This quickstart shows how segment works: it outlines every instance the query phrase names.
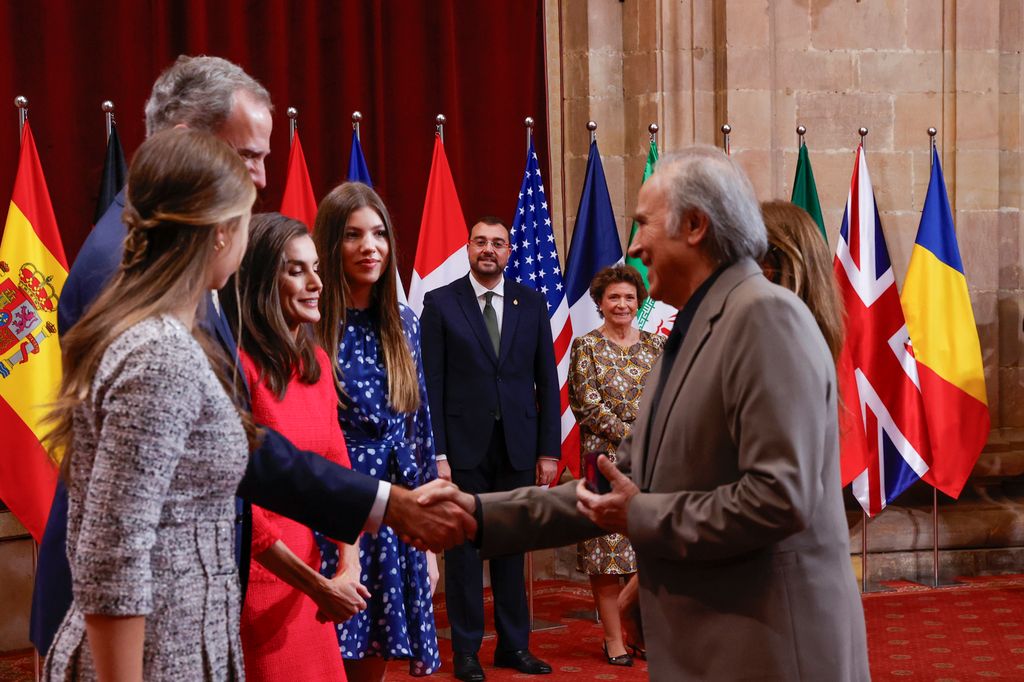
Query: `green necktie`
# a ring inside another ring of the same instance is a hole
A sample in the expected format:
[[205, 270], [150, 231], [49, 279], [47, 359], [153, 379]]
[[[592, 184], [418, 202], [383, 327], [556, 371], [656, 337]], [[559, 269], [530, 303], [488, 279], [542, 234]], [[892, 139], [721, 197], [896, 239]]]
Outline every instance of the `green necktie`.
[[500, 334], [496, 312], [492, 304], [492, 299], [495, 295], [494, 292], [489, 291], [484, 294], [485, 304], [483, 310], [483, 315], [488, 334], [491, 340], [496, 357], [499, 353], [500, 345]]

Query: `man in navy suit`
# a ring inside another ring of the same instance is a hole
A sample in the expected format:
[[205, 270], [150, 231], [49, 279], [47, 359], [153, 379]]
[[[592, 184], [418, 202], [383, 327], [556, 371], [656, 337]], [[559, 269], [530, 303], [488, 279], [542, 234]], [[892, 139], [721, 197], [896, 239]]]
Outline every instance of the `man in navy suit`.
[[[416, 503], [414, 493], [339, 466], [315, 454], [298, 450], [286, 439], [268, 428], [264, 442], [252, 455], [238, 492], [240, 498], [236, 546], [243, 589], [247, 578], [251, 533], [249, 503], [258, 504], [347, 543], [353, 542], [362, 530], [373, 532], [384, 522], [420, 546], [438, 550], [465, 541], [465, 530], [475, 527], [472, 518], [456, 508], [426, 516]], [[244, 160], [255, 185], [262, 190], [266, 183], [264, 161], [270, 151], [272, 105], [268, 91], [238, 66], [220, 58], [182, 56], [157, 79], [146, 107], [147, 134], [180, 125], [210, 131], [228, 142]], [[120, 219], [126, 203], [123, 189], [86, 239], [70, 271], [58, 303], [58, 328], [61, 336], [75, 324], [120, 266], [126, 229]], [[66, 557], [67, 491], [59, 482], [40, 548], [32, 606], [31, 640], [44, 656], [72, 600], [70, 571]], [[214, 334], [233, 358], [238, 352], [230, 329], [221, 316], [215, 295], [212, 291], [204, 323], [208, 331]]]
[[[510, 251], [508, 227], [499, 219], [486, 216], [471, 228], [468, 249], [471, 274], [425, 295], [422, 319], [422, 341], [425, 371], [440, 475], [471, 493], [510, 490], [530, 484], [546, 485], [553, 480], [560, 453], [560, 422], [559, 389], [547, 306], [544, 297], [534, 290], [502, 278]], [[483, 633], [482, 564], [476, 548], [466, 543], [445, 553], [445, 586], [456, 679], [478, 682], [486, 678], [477, 656]], [[526, 601], [522, 554], [491, 559], [490, 572], [498, 640], [494, 664], [530, 674], [549, 674], [552, 668], [529, 653], [529, 617]]]

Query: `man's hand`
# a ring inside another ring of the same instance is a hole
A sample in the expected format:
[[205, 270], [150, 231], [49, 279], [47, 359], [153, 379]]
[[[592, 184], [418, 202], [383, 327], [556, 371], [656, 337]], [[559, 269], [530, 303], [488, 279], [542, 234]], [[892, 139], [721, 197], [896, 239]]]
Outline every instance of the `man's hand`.
[[585, 480], [581, 479], [577, 486], [577, 509], [594, 523], [607, 531], [626, 534], [627, 530], [627, 515], [629, 502], [639, 491], [638, 487], [613, 464], [604, 454], [598, 457], [598, 467], [612, 485], [612, 492], [602, 495], [597, 495], [586, 488]]
[[437, 474], [439, 479], [447, 481], [452, 481], [451, 468], [447, 460], [440, 460], [436, 462], [437, 468]]
[[536, 464], [536, 484], [540, 486], [545, 486], [550, 484], [554, 479], [557, 469], [558, 461], [553, 459], [539, 458]]
[[403, 541], [421, 550], [439, 552], [456, 546], [475, 536], [477, 530], [475, 518], [454, 502], [442, 496], [436, 504], [424, 508], [416, 499], [434, 491], [450, 488], [459, 489], [453, 484], [439, 478], [412, 491], [393, 485], [383, 521], [395, 530]]
[[[416, 489], [416, 501], [422, 507], [430, 507], [446, 503], [453, 503], [472, 517], [476, 510], [476, 500], [474, 496], [459, 489], [456, 485], [449, 483], [442, 485], [433, 485], [439, 482], [435, 481], [429, 484]], [[475, 530], [470, 539], [475, 535]]]
[[366, 601], [370, 596], [368, 589], [357, 581], [351, 580], [350, 574], [346, 572], [340, 574], [331, 580], [323, 579], [319, 589], [309, 595], [318, 606], [316, 617], [319, 622], [343, 622], [366, 608]]

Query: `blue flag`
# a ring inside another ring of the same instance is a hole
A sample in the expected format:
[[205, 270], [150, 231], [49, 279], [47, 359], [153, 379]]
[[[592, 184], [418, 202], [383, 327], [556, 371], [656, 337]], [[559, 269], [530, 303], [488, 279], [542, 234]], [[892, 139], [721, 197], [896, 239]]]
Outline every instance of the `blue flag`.
[[590, 145], [586, 174], [566, 266], [566, 283], [574, 335], [583, 335], [598, 327], [602, 322], [589, 295], [589, 287], [594, 276], [598, 271], [623, 259], [623, 254], [607, 185], [596, 141]]
[[348, 172], [347, 179], [351, 181], [359, 181], [373, 188], [373, 185], [363, 152], [359, 138], [355, 130], [353, 130], [352, 141]]

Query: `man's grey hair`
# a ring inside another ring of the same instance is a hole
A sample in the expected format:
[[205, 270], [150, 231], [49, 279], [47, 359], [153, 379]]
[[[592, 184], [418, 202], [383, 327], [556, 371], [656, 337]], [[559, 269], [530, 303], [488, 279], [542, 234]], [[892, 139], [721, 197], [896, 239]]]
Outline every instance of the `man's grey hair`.
[[145, 107], [147, 135], [181, 124], [197, 129], [217, 134], [233, 108], [235, 92], [244, 91], [272, 111], [271, 97], [262, 85], [234, 63], [218, 57], [182, 55], [157, 78]]
[[766, 230], [753, 188], [745, 172], [728, 156], [716, 147], [701, 145], [665, 155], [658, 161], [652, 179], [656, 178], [666, 192], [669, 214], [666, 230], [672, 236], [678, 232], [680, 219], [689, 211], [697, 210], [709, 218], [708, 255], [720, 264], [731, 264], [745, 257], [761, 260], [768, 247]]

